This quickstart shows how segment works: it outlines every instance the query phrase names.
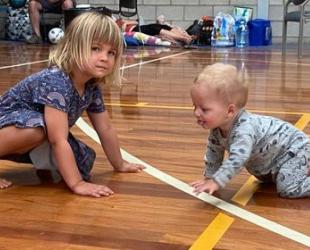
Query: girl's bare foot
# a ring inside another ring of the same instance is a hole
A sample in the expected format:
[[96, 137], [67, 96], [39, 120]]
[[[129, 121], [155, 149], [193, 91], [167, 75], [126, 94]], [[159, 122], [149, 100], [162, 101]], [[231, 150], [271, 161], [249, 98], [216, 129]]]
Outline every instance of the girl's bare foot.
[[10, 187], [12, 184], [13, 183], [4, 179], [1, 179], [0, 177], [0, 189], [4, 189]]

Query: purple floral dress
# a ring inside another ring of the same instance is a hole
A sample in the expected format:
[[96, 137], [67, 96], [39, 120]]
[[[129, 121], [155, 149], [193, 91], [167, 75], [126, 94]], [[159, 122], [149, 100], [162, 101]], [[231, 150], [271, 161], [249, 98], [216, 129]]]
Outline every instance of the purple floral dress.
[[[57, 67], [50, 67], [32, 75], [21, 81], [2, 95], [0, 98], [0, 128], [11, 125], [21, 128], [34, 127], [46, 127], [44, 119], [44, 106], [47, 105], [62, 111], [68, 114], [68, 123], [70, 128], [74, 125], [77, 120], [85, 110], [97, 113], [105, 111], [105, 108], [100, 88], [95, 84], [90, 82], [86, 84], [84, 95], [81, 97], [74, 87], [69, 76]], [[70, 133], [68, 137], [68, 141], [72, 147], [79, 170], [84, 179], [89, 179], [92, 166], [95, 159], [95, 152], [85, 144], [78, 140]], [[6, 159], [15, 160], [14, 158], [4, 157]]]

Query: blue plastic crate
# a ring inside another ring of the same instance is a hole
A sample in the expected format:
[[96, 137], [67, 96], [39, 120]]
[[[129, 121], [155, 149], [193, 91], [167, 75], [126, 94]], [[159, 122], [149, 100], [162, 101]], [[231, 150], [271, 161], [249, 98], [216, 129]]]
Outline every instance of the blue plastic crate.
[[249, 34], [249, 45], [252, 46], [263, 46], [270, 45], [272, 42], [272, 31], [271, 24], [270, 20], [260, 19], [253, 19], [255, 20], [251, 20], [248, 22]]

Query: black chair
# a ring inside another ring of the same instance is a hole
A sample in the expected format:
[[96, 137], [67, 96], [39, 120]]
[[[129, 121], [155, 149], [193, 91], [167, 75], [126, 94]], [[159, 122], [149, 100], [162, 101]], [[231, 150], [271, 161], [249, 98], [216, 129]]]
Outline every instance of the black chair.
[[44, 42], [48, 42], [48, 34], [50, 29], [54, 27], [61, 27], [62, 25], [62, 21], [63, 16], [62, 12], [57, 13], [43, 10], [41, 13], [40, 25], [41, 31], [41, 35]]
[[[50, 11], [43, 9], [41, 13], [40, 26], [41, 27], [42, 27], [41, 33], [42, 37], [46, 43], [48, 40], [48, 33], [50, 29], [51, 28], [55, 27], [59, 27], [63, 29], [64, 31], [64, 10], [54, 11]], [[73, 8], [77, 7], [76, 6], [76, 0], [72, 0], [73, 4]]]
[[[140, 23], [140, 19], [138, 11], [138, 7], [137, 0], [119, 0], [119, 7], [118, 11], [112, 11], [113, 14], [118, 14], [119, 16], [128, 17], [126, 18], [130, 17], [137, 16], [137, 20], [139, 28], [139, 32], [141, 32]], [[124, 38], [124, 43], [126, 47], [127, 45], [125, 39]], [[144, 47], [144, 44], [143, 45]]]
[[64, 16], [64, 27], [67, 28], [67, 27], [74, 18], [81, 14], [85, 12], [92, 11], [96, 11], [111, 17], [113, 12], [109, 9], [105, 7], [87, 7], [83, 8], [74, 8], [63, 10]]
[[[286, 49], [287, 24], [289, 22], [298, 22], [299, 24], [298, 48], [298, 57], [300, 58], [302, 57], [303, 37], [303, 31], [304, 23], [305, 23], [310, 20], [310, 11], [305, 11], [305, 7], [309, 0], [283, 0], [284, 7], [283, 22], [282, 43], [282, 53], [284, 56]], [[294, 5], [298, 6], [299, 10], [295, 10], [291, 11], [289, 10], [291, 6], [293, 6]]]
[[118, 14], [125, 17], [131, 17], [137, 15], [137, 20], [139, 20], [139, 18], [137, 6], [137, 0], [119, 0], [119, 9]]

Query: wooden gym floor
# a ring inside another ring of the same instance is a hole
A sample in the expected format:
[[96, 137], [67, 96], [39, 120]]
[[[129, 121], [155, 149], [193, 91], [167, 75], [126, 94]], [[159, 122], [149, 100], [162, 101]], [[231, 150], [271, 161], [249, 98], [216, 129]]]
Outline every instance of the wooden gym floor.
[[[229, 185], [214, 196], [202, 195], [197, 197], [192, 194], [188, 183], [202, 177], [205, 145], [208, 132], [198, 126], [194, 118], [189, 89], [194, 79], [204, 66], [216, 62], [230, 63], [240, 67], [246, 67], [251, 78], [250, 94], [247, 108], [254, 113], [271, 115], [289, 121], [310, 135], [310, 50], [305, 50], [303, 59], [297, 60], [297, 49], [293, 46], [288, 49], [286, 57], [282, 57], [280, 46], [239, 49], [229, 48], [192, 50], [161, 48], [128, 48], [125, 53], [122, 72], [124, 79], [122, 87], [104, 86], [104, 96], [109, 113], [117, 130], [124, 156], [127, 160], [142, 161], [147, 165], [146, 171], [136, 174], [124, 174], [114, 173], [91, 130], [87, 117], [83, 117], [71, 131], [97, 151], [97, 158], [93, 172], [93, 182], [104, 184], [112, 188], [116, 194], [111, 197], [97, 199], [73, 195], [64, 184], [47, 178], [39, 179], [31, 165], [0, 161], [0, 176], [14, 181], [14, 187], [0, 191], [0, 250], [23, 249], [81, 249], [162, 250], [251, 249], [310, 249], [310, 199], [288, 200], [277, 197], [274, 186], [262, 185], [243, 170]], [[0, 94], [24, 77], [46, 67], [49, 45], [35, 46], [15, 43], [1, 42], [0, 47]]]

